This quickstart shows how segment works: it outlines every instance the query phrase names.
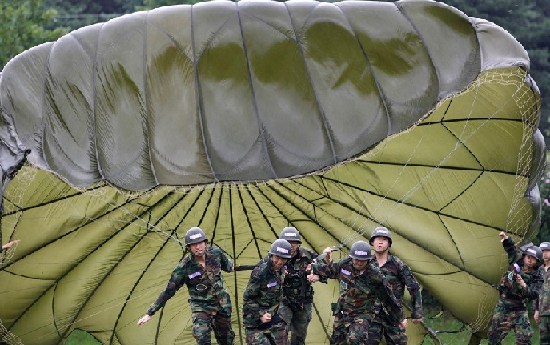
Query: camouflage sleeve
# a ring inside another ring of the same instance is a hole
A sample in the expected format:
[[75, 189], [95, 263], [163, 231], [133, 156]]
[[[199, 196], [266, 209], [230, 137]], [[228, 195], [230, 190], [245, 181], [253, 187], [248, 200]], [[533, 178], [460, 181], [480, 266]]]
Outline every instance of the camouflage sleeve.
[[402, 315], [400, 304], [389, 287], [386, 278], [375, 261], [370, 261], [368, 265], [368, 278], [373, 287], [376, 287], [375, 291], [379, 292], [378, 294], [381, 301], [384, 305], [394, 311], [399, 310]]
[[321, 262], [317, 262], [312, 264], [312, 270], [313, 274], [319, 275], [320, 279], [324, 279], [326, 281], [327, 278], [334, 279], [338, 279], [339, 275], [340, 267], [340, 262], [336, 263], [332, 262], [331, 263]]
[[530, 284], [528, 284], [527, 288], [526, 297], [531, 300], [537, 301], [540, 292], [544, 281], [543, 276], [539, 268], [535, 274], [534, 272], [533, 278]]
[[168, 283], [164, 291], [160, 295], [157, 299], [150, 307], [146, 313], [151, 316], [157, 311], [163, 307], [166, 303], [177, 291], [185, 282], [185, 278], [184, 271], [182, 266], [178, 265], [174, 270]]
[[229, 257], [220, 251], [221, 259], [221, 269], [226, 272], [231, 272], [235, 269], [234, 268], [232, 261], [228, 258]]
[[380, 285], [385, 285], [386, 281], [386, 279], [378, 264], [377, 264], [375, 260], [370, 260], [367, 267], [368, 269], [370, 279]]
[[502, 242], [503, 247], [507, 254], [508, 258], [508, 264], [511, 265], [515, 263], [518, 259], [517, 250], [514, 241], [510, 238], [506, 239]]
[[261, 312], [260, 301], [260, 293], [262, 284], [261, 273], [261, 264], [260, 266], [256, 266], [250, 275], [250, 280], [249, 280], [243, 295], [243, 316], [245, 320], [245, 324], [252, 325], [259, 325], [260, 323]]
[[407, 265], [403, 264], [402, 270], [402, 274], [404, 281], [406, 287], [409, 292], [411, 299], [412, 310], [411, 317], [414, 319], [419, 319], [423, 317], [422, 302], [422, 297], [421, 293], [420, 286]]
[[[307, 251], [309, 252], [311, 261], [310, 262], [312, 266], [311, 273], [314, 274], [317, 274], [315, 273], [314, 273], [313, 266], [316, 263], [315, 258], [319, 256], [318, 255], [315, 251], [309, 250]], [[319, 276], [319, 281], [323, 283], [327, 283], [327, 277], [325, 276]]]

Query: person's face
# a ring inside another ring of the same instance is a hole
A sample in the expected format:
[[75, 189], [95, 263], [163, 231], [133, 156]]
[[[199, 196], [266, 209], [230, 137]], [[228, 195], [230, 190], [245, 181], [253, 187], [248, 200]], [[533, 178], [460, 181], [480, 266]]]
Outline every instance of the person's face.
[[545, 261], [550, 260], [550, 250], [545, 250], [541, 251], [543, 252], [543, 258]]
[[529, 268], [533, 268], [535, 267], [537, 262], [536, 258], [530, 255], [525, 255], [523, 260], [524, 266]]
[[352, 264], [355, 269], [359, 271], [364, 271], [367, 266], [369, 261], [365, 260], [352, 259]]
[[296, 255], [300, 246], [300, 243], [296, 241], [289, 241], [289, 242], [291, 245], [291, 255], [294, 256]]
[[382, 236], [378, 236], [373, 239], [373, 245], [374, 251], [378, 253], [382, 253], [388, 250], [389, 246], [389, 242], [388, 238]]
[[190, 251], [196, 256], [204, 256], [206, 247], [206, 241], [202, 241], [204, 242], [194, 243], [189, 245]]
[[275, 270], [279, 270], [283, 268], [287, 261], [287, 259], [280, 257], [276, 255], [272, 255], [271, 258], [272, 263]]

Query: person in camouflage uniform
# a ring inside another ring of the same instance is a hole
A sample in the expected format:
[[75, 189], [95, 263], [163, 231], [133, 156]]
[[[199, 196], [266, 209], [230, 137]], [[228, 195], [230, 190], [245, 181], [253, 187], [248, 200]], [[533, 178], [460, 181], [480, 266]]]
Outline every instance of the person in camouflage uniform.
[[[387, 281], [370, 252], [370, 245], [363, 241], [353, 243], [348, 257], [336, 263], [332, 262], [331, 254], [332, 248], [326, 248], [324, 252], [328, 254], [325, 259], [328, 263], [313, 263], [313, 274], [332, 279], [338, 279], [343, 287], [337, 303], [333, 305], [333, 312], [335, 317], [332, 334], [330, 340], [331, 345], [341, 344], [358, 345], [363, 345], [367, 343], [369, 324], [374, 316], [374, 307], [377, 300], [381, 301], [388, 310], [390, 315], [400, 314], [399, 306], [393, 294], [387, 285]], [[400, 315], [395, 318], [400, 321]]]
[[140, 326], [149, 321], [156, 311], [162, 308], [169, 299], [175, 294], [177, 290], [185, 284], [188, 290], [193, 323], [192, 333], [198, 345], [211, 345], [211, 333], [213, 329], [218, 345], [234, 345], [234, 333], [231, 326], [231, 318], [232, 308], [229, 294], [226, 289], [221, 271], [229, 272], [233, 271], [233, 265], [229, 258], [218, 248], [206, 246], [208, 241], [204, 232], [198, 227], [193, 227], [186, 232], [185, 241], [190, 253], [184, 256], [173, 271], [166, 288], [138, 322]]
[[286, 345], [288, 341], [287, 325], [278, 313], [282, 298], [282, 290], [284, 278], [284, 266], [291, 255], [291, 246], [289, 242], [283, 239], [278, 239], [271, 245], [267, 260], [260, 261], [255, 267], [252, 272], [247, 286], [243, 295], [243, 321], [245, 329], [246, 341], [247, 345]]
[[312, 283], [319, 280], [319, 276], [311, 274], [311, 265], [317, 254], [300, 246], [302, 242], [300, 232], [294, 227], [285, 227], [280, 234], [279, 238], [287, 240], [291, 245], [291, 258], [287, 261], [286, 266], [285, 277], [283, 285], [283, 301], [279, 313], [288, 325], [291, 334], [290, 339], [290, 345], [304, 345], [307, 334], [307, 328], [312, 318], [313, 290]]
[[[403, 302], [404, 289], [407, 288], [411, 297], [412, 310], [411, 317], [413, 323], [419, 323], [422, 319], [422, 299], [420, 287], [410, 270], [399, 258], [389, 253], [389, 249], [392, 244], [391, 232], [386, 227], [376, 227], [370, 238], [369, 242], [373, 248], [376, 259], [380, 269], [387, 279], [388, 285], [399, 303], [401, 311]], [[402, 316], [402, 320], [396, 320], [395, 315], [389, 315], [387, 310], [381, 302], [377, 301], [374, 308], [375, 316], [370, 325], [367, 345], [378, 345], [384, 336], [386, 340], [386, 344], [391, 345], [407, 345], [406, 329], [407, 325], [407, 319]], [[404, 316], [404, 312], [400, 313]]]
[[538, 311], [535, 312], [535, 320], [539, 323], [540, 337], [540, 345], [550, 345], [550, 270], [549, 272], [550, 264], [550, 242], [542, 242], [539, 246], [542, 251], [544, 264], [543, 267], [544, 281], [539, 296], [539, 300]]
[[[488, 334], [488, 345], [499, 345], [512, 328], [514, 329], [516, 338], [516, 344], [526, 345], [531, 343], [532, 332], [528, 316], [527, 303], [537, 300], [543, 281], [543, 270], [540, 266], [542, 259], [542, 254], [541, 249], [533, 245], [523, 247], [518, 250], [515, 246], [513, 240], [507, 236], [503, 231], [498, 235], [508, 256], [509, 270], [504, 274], [499, 283], [498, 288], [500, 293], [500, 297], [495, 309]], [[537, 302], [534, 308], [538, 308]]]

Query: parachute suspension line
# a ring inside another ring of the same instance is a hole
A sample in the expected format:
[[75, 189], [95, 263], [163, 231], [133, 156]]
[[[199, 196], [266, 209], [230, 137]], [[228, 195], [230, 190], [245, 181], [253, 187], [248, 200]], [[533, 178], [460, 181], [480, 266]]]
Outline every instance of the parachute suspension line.
[[[107, 213], [96, 218], [87, 218], [89, 221], [62, 235], [54, 240], [44, 244], [43, 247], [45, 247], [53, 243], [58, 240], [75, 233], [93, 222], [99, 220], [103, 217], [107, 217], [109, 214], [114, 212], [120, 209], [126, 210], [125, 205], [130, 201], [126, 199], [126, 202], [119, 205], [112, 203], [113, 208]], [[16, 262], [25, 258], [27, 255], [17, 258]], [[137, 219], [144, 219], [138, 215], [134, 214], [133, 215]], [[150, 229], [154, 227], [147, 225], [151, 232], [155, 231]], [[160, 230], [161, 235], [166, 235], [166, 233]], [[53, 263], [41, 262], [44, 264], [55, 264]], [[66, 199], [64, 198], [55, 200], [57, 201]], [[107, 241], [113, 237], [111, 235]], [[169, 235], [166, 237], [170, 237]], [[98, 191], [100, 190], [95, 190]]]
[[[243, 343], [243, 338], [242, 329], [243, 327], [241, 317], [241, 308], [240, 304], [239, 295], [236, 293], [233, 299], [237, 316], [238, 332], [238, 336], [241, 343]], [[236, 246], [236, 240], [235, 225], [232, 217], [228, 217], [230, 218], [230, 225], [232, 237], [231, 238], [233, 262], [234, 267], [238, 266], [237, 265]], [[233, 268], [233, 275], [235, 291], [239, 291], [239, 284], [237, 271]], [[244, 206], [244, 204], [240, 190], [237, 190], [237, 193], [240, 200], [240, 204]], [[229, 214], [233, 215], [233, 204], [231, 201], [229, 204], [230, 209]], [[229, 193], [230, 195], [229, 200], [232, 200], [232, 191], [230, 188]], [[251, 228], [250, 222], [247, 216], [246, 218], [248, 223]]]
[[[251, 239], [248, 243], [254, 242], [258, 257], [258, 258], [262, 258], [262, 256], [260, 248], [258, 243], [258, 239], [253, 229], [252, 222], [251, 224], [250, 219], [248, 216], [246, 212], [247, 207], [244, 207], [244, 202], [243, 205], [245, 211], [248, 228], [250, 229], [251, 235]], [[248, 193], [253, 201], [260, 214], [266, 223], [268, 225], [270, 224], [269, 223], [266, 216], [261, 208], [258, 203], [255, 196], [251, 192], [247, 186], [247, 189], [245, 189]], [[246, 249], [248, 245], [244, 246], [239, 256]], [[237, 259], [236, 257], [235, 260]]]
[[[289, 225], [292, 224], [298, 220], [314, 221], [317, 225], [318, 223], [315, 218], [305, 217], [307, 218], [299, 218], [293, 217], [289, 214], [285, 214], [282, 209], [278, 207], [274, 204], [273, 200], [264, 193], [260, 187], [258, 191], [263, 195], [265, 199], [278, 213], [280, 217], [285, 219], [285, 223]], [[301, 232], [302, 240], [311, 248], [315, 248], [312, 245], [310, 240], [308, 240], [308, 236], [303, 232]], [[282, 194], [270, 186], [264, 185], [271, 190], [282, 198], [283, 198]], [[271, 231], [275, 237], [278, 238], [279, 234], [274, 230], [272, 225], [270, 225]], [[264, 212], [262, 211], [266, 223], [270, 224]], [[295, 181], [289, 180], [284, 180], [290, 183], [295, 183]], [[285, 199], [288, 204], [295, 205], [291, 203], [288, 199]], [[295, 195], [299, 196], [298, 194], [291, 190]], [[259, 209], [259, 206], [255, 200], [257, 206]], [[281, 184], [282, 187], [286, 184]], [[298, 210], [297, 206], [295, 210]], [[279, 182], [274, 182], [279, 184]], [[290, 189], [285, 186], [285, 188]], [[303, 216], [303, 214], [300, 215]]]
[[[139, 277], [132, 286], [132, 287], [128, 293], [122, 307], [120, 308], [119, 313], [114, 324], [110, 342], [112, 343], [115, 335], [115, 330], [116, 330], [122, 315], [135, 290], [145, 274], [154, 261], [155, 257], [158, 256], [168, 241], [170, 239], [174, 239], [173, 235], [176, 231], [177, 227], [174, 227], [171, 232], [169, 236], [165, 241], [159, 248], [155, 256], [150, 261], [147, 266]], [[174, 203], [172, 207], [168, 208], [164, 214], [159, 217], [157, 223], [161, 222], [186, 196], [180, 196], [178, 200]], [[176, 190], [172, 189], [172, 190], [159, 200], [158, 204], [168, 200], [169, 196], [174, 195]], [[130, 253], [135, 246], [142, 240], [147, 238], [147, 231], [127, 252], [123, 257], [123, 258]], [[150, 223], [151, 212], [147, 212], [149, 213], [149, 221]], [[187, 211], [186, 215], [191, 211], [191, 207]], [[182, 220], [186, 217], [184, 216]]]
[[[244, 191], [246, 191], [254, 203], [256, 209], [258, 210], [273, 236], [277, 239], [278, 235], [263, 209], [258, 202], [257, 197], [250, 190], [251, 187], [249, 185], [245, 185]], [[273, 218], [278, 218], [280, 217], [285, 219], [285, 223], [289, 224], [291, 221], [289, 217], [282, 211], [284, 210], [276, 206], [272, 199], [265, 194], [261, 187], [256, 190], [260, 193], [267, 203], [276, 210], [279, 215], [278, 217], [273, 215], [270, 216]], [[250, 229], [252, 229], [252, 224], [249, 216], [248, 207], [245, 203], [239, 188], [236, 189], [239, 191], [239, 196], [245, 217], [247, 223]], [[262, 256], [255, 237], [252, 239], [256, 241], [256, 247], [258, 251], [258, 257], [262, 259]], [[267, 188], [271, 188], [266, 184], [261, 185]], [[307, 241], [304, 237], [304, 241], [308, 242]], [[244, 250], [247, 246], [242, 250]]]
[[510, 229], [510, 233], [521, 234], [519, 229], [528, 228], [528, 235], [532, 235], [532, 228], [533, 223], [529, 224], [524, 221], [521, 216], [523, 213], [531, 211], [532, 206], [522, 201], [526, 195], [526, 191], [529, 181], [524, 177], [529, 176], [530, 168], [533, 158], [534, 151], [532, 142], [534, 133], [536, 129], [539, 110], [539, 103], [531, 101], [535, 96], [532, 89], [530, 88], [520, 93], [521, 88], [517, 87], [511, 98], [516, 104], [520, 110], [523, 125], [522, 138], [520, 146], [518, 162], [516, 173], [516, 182], [514, 190], [514, 198], [508, 216], [506, 227]]
[[[213, 206], [217, 212], [214, 221], [215, 226], [212, 235], [211, 241], [212, 243], [215, 241], [216, 231], [218, 227], [219, 217], [221, 212], [220, 211], [222, 206], [222, 202], [223, 198], [222, 197], [225, 192], [226, 189], [223, 184], [220, 184], [218, 189], [219, 191], [217, 201], [217, 205]], [[206, 207], [201, 218], [198, 224], [202, 224], [203, 221], [206, 214], [206, 210], [207, 208]], [[231, 209], [231, 200], [229, 197], [229, 206]], [[211, 197], [211, 199], [209, 201], [213, 199]]]
[[[359, 210], [354, 209], [350, 206], [345, 204], [338, 200], [331, 200], [332, 203], [338, 204], [347, 209], [351, 212], [355, 212], [356, 216], [365, 218], [373, 222], [377, 222], [377, 220], [372, 218], [366, 214], [364, 214]], [[352, 244], [350, 239], [355, 240], [361, 235], [357, 233], [357, 229], [355, 234], [349, 236], [343, 240], [338, 241], [342, 244]], [[463, 270], [463, 267], [456, 267], [456, 270], [442, 275], [449, 275], [464, 271]], [[415, 244], [427, 252], [434, 254], [429, 248], [424, 246], [420, 244]], [[478, 279], [483, 281], [483, 278], [479, 277], [474, 273], [470, 271], [466, 272]], [[417, 206], [411, 204], [411, 206], [428, 211], [428, 209]], [[444, 259], [440, 259], [446, 262], [450, 265], [457, 266], [452, 263]], [[413, 241], [409, 237], [403, 236], [406, 240]], [[330, 229], [325, 230], [331, 234]], [[355, 229], [355, 224], [350, 227]], [[334, 182], [343, 184], [342, 182], [334, 181]], [[467, 219], [461, 219], [464, 221], [468, 221]], [[475, 224], [478, 225], [484, 225], [482, 224]], [[353, 187], [348, 185], [347, 187]], [[321, 209], [320, 210], [327, 212]]]
[[0, 341], [9, 345], [24, 345], [18, 337], [12, 333], [10, 333], [2, 323], [1, 318], [0, 321]]
[[[45, 328], [53, 324], [53, 322], [39, 325], [33, 329], [25, 329], [26, 333], [21, 333], [20, 336], [27, 336], [37, 331], [42, 330], [41, 332], [34, 336], [34, 338], [28, 338], [33, 343], [38, 343], [46, 337], [59, 334], [57, 329], [50, 331], [44, 331]], [[117, 303], [119, 299], [117, 298], [104, 303], [98, 311], [91, 314], [85, 317], [77, 319], [70, 323], [64, 323], [67, 327], [67, 331], [69, 331], [71, 325], [76, 325], [76, 323], [81, 322], [98, 317], [104, 312], [118, 307]], [[122, 326], [121, 328], [127, 327], [129, 325], [135, 326], [135, 320], [131, 320], [131, 321]], [[69, 316], [61, 318], [57, 318], [57, 320], [61, 325], [61, 322], [72, 317]], [[142, 296], [137, 296], [129, 299], [129, 301], [133, 301], [138, 300]], [[2, 326], [0, 321], [0, 335], [2, 335]], [[23, 345], [20, 343], [14, 343], [14, 345]]]
[[[427, 174], [423, 176], [417, 184], [408, 190], [406, 194], [391, 206], [394, 211], [396, 211], [403, 206], [405, 202], [421, 188], [424, 186], [425, 182], [429, 180], [436, 171], [449, 160], [458, 149], [463, 146], [467, 149], [464, 143], [474, 136], [489, 120], [493, 118], [495, 114], [492, 114], [487, 117], [479, 127], [465, 135], [466, 128], [468, 127], [464, 126], [458, 138], [464, 138], [455, 143], [455, 147]], [[418, 142], [415, 148], [409, 158], [405, 163], [401, 171], [389, 189], [390, 192], [401, 177], [405, 174], [405, 170], [421, 142]], [[483, 80], [477, 80], [477, 82], [469, 86], [466, 91], [473, 89], [484, 83], [490, 82], [487, 77], [482, 77]], [[389, 224], [388, 219], [397, 212], [387, 212], [385, 218], [379, 220], [381, 224]], [[384, 196], [378, 203], [371, 213], [375, 214], [379, 207], [382, 207], [386, 196]], [[467, 123], [471, 117], [474, 108], [475, 102], [473, 102], [465, 121]], [[385, 144], [382, 143], [377, 146], [375, 150], [381, 150]], [[354, 237], [357, 237], [364, 234], [361, 232]], [[479, 162], [474, 154], [471, 155]], [[440, 123], [444, 124], [444, 119], [442, 119]], [[426, 124], [426, 126], [435, 125], [433, 124]], [[500, 107], [502, 108], [507, 104], [504, 104]], [[443, 99], [440, 104], [447, 99]], [[512, 102], [512, 99], [507, 102]], [[348, 240], [353, 240], [353, 237]], [[451, 104], [447, 107], [450, 108]], [[445, 113], [449, 110], [448, 108]]]
[[[333, 203], [345, 207], [339, 200], [333, 199], [326, 193], [319, 194], [318, 198], [307, 198], [299, 193], [298, 189], [293, 189], [288, 186], [288, 184], [280, 184], [282, 189], [283, 187], [301, 199], [303, 204], [307, 206], [311, 206], [311, 212], [307, 212], [306, 206], [301, 208], [297, 205], [295, 205], [296, 209], [300, 211], [302, 216], [309, 221], [318, 225], [323, 231], [331, 236], [335, 242], [343, 246], [345, 243], [333, 233], [329, 227], [320, 222], [321, 218], [325, 219], [330, 214], [320, 206], [316, 205], [316, 201], [323, 201], [328, 199]], [[302, 184], [300, 180], [292, 181], [292, 185], [298, 186], [303, 189], [310, 192], [318, 193], [318, 191], [312, 189], [306, 185]], [[289, 198], [283, 196], [281, 192], [275, 191], [283, 197], [290, 202]], [[324, 183], [324, 181], [321, 177], [320, 181]], [[342, 218], [337, 221], [343, 222]], [[302, 233], [304, 239], [306, 235]]]
[[[265, 221], [269, 226], [271, 232], [277, 239], [279, 235], [272, 226], [268, 216], [261, 207], [254, 195], [249, 188], [249, 193], [253, 198], [257, 208], [259, 209]], [[286, 222], [288, 222], [288, 218], [284, 214], [283, 210], [281, 208], [274, 204], [273, 200], [271, 200], [271, 197], [266, 194], [260, 187], [258, 191], [262, 196], [265, 200], [268, 203], [274, 208], [281, 217], [286, 219]], [[271, 186], [266, 184], [264, 188], [272, 190]]]
[[[124, 259], [144, 238], [147, 239], [147, 235], [150, 231], [146, 231], [141, 235], [134, 235], [140, 238], [126, 251], [119, 260], [118, 260], [105, 272], [99, 283], [96, 287], [92, 289], [73, 317], [67, 317], [67, 322], [65, 325], [65, 332], [62, 337], [66, 337], [66, 332], [70, 331], [70, 326], [75, 324], [78, 320], [76, 319], [82, 310], [83, 310], [98, 288], [104, 282], [119, 265]], [[147, 224], [145, 228], [149, 229], [148, 224], [151, 218], [151, 212], [146, 208], [141, 214], [131, 214], [130, 218], [120, 230], [113, 234], [111, 238], [107, 239], [104, 243], [108, 242], [113, 237], [122, 232], [126, 227], [130, 227], [134, 221], [131, 220], [141, 220]], [[113, 328], [113, 331], [110, 342], [112, 343], [114, 335], [114, 331], [118, 325], [119, 319], [124, 310], [127, 303], [135, 288], [143, 276], [146, 270], [143, 270], [142, 273], [123, 302]], [[170, 196], [174, 194], [174, 191], [170, 191], [154, 204], [159, 204], [167, 200]], [[62, 275], [59, 280], [71, 272], [72, 270], [69, 271]], [[143, 217], [146, 213], [148, 216], [148, 221]], [[90, 252], [83, 260], [88, 256], [92, 254]], [[112, 306], [113, 308], [119, 305], [117, 304]], [[96, 251], [99, 247], [97, 247], [92, 253]], [[109, 309], [105, 307], [102, 311]], [[124, 212], [127, 209], [122, 208]], [[61, 324], [61, 320], [57, 321]], [[164, 245], [161, 245], [161, 250]]]
[[[97, 313], [89, 317], [92, 317], [104, 311], [112, 308], [117, 306], [112, 306], [101, 309], [98, 313]], [[69, 326], [83, 319], [78, 319], [80, 320], [73, 320], [68, 323], [65, 323], [65, 325]], [[135, 213], [135, 218], [138, 219], [143, 219], [143, 214], [140, 215], [136, 214]], [[81, 305], [85, 306], [90, 297], [93, 295], [93, 291], [88, 297], [84, 303]], [[122, 262], [122, 259], [117, 261], [115, 265], [121, 262]], [[75, 318], [80, 312], [80, 311], [75, 314]], [[168, 196], [165, 196], [161, 201], [165, 199]], [[58, 320], [60, 322], [64, 321], [62, 320], [64, 319]], [[168, 238], [172, 238], [173, 237], [167, 236]], [[69, 330], [68, 326], [67, 328], [67, 332]], [[27, 333], [31, 333], [34, 331], [31, 331]], [[71, 317], [67, 317], [68, 320]], [[108, 238], [107, 242], [109, 240]], [[122, 207], [124, 206], [123, 204]], [[98, 286], [100, 285], [99, 283]]]
[[[283, 188], [294, 194], [296, 196], [300, 198], [305, 206], [301, 208], [286, 196], [280, 191], [276, 189], [272, 186], [269, 186], [270, 190], [276, 194], [281, 198], [286, 201], [286, 203], [293, 206], [295, 211], [300, 211], [300, 217], [304, 217], [309, 219], [311, 221], [316, 223], [323, 231], [327, 233], [336, 241], [340, 243], [339, 239], [324, 226], [315, 220], [315, 218], [312, 214], [308, 214], [305, 209], [306, 205], [309, 205], [308, 201], [310, 201], [296, 191], [287, 186], [287, 184], [276, 181], [273, 182], [281, 188]], [[298, 183], [293, 181], [292, 184], [299, 185]], [[287, 221], [290, 217], [286, 217]], [[281, 210], [278, 211], [282, 212]]]
[[[239, 254], [236, 254], [235, 250], [236, 242], [234, 237], [232, 240], [233, 250], [236, 256], [234, 256], [235, 264], [236, 266], [236, 261], [240, 256], [246, 249], [250, 243], [254, 242], [258, 257], [258, 259], [262, 259], [262, 255], [255, 232], [253, 230], [253, 226], [250, 217], [248, 209], [244, 202], [242, 194], [246, 191], [254, 202], [256, 207], [268, 226], [272, 230], [266, 216], [260, 207], [255, 198], [247, 188], [242, 191], [238, 188], [238, 196], [240, 201], [243, 208], [244, 217], [247, 225], [251, 232], [252, 237], [251, 238], [246, 246], [243, 246], [243, 248]], [[231, 217], [232, 228], [233, 234], [235, 229], [234, 228], [233, 217]]]
[[[144, 228], [146, 228], [148, 232], [154, 232], [173, 240], [179, 244], [180, 246], [185, 247], [185, 244], [177, 237], [173, 236], [173, 232], [169, 233], [165, 231], [160, 229], [157, 224], [152, 225], [151, 223], [142, 217], [143, 214], [148, 213], [148, 218], [150, 221], [151, 217], [150, 212], [145, 211], [140, 214], [134, 213], [125, 207], [129, 202], [120, 206], [121, 211], [127, 215], [135, 221], [140, 221], [144, 224]], [[158, 201], [149, 208], [152, 208], [160, 203], [165, 198], [167, 198], [176, 191], [172, 190], [159, 201]], [[116, 205], [109, 202], [107, 203], [115, 207]], [[127, 225], [130, 223], [128, 222], [125, 224]], [[119, 231], [123, 231], [120, 228]], [[136, 200], [137, 198], [132, 199]]]
[[16, 243], [11, 247], [2, 251], [0, 254], [0, 267], [3, 267], [9, 263], [10, 263], [13, 258], [15, 254], [18, 243]]
[[[18, 162], [14, 167], [9, 169], [4, 173], [4, 167], [0, 166], [0, 174], [2, 177], [0, 193], [0, 247], [4, 243], [3, 241], [1, 228], [2, 228], [3, 217], [4, 211], [4, 193], [7, 186], [17, 172], [19, 171], [26, 160], [26, 157], [30, 151], [26, 150], [21, 158]], [[0, 268], [10, 262], [14, 256], [17, 245], [18, 247], [18, 242], [15, 242], [11, 247], [6, 250], [3, 250], [0, 254]], [[4, 328], [3, 327], [0, 319], [0, 327]], [[0, 332], [1, 335], [1, 329]]]
[[64, 196], [54, 200], [46, 202], [44, 202], [24, 208], [18, 206], [21, 202], [21, 198], [17, 201], [11, 198], [12, 194], [13, 195], [21, 197], [25, 194], [23, 192], [19, 193], [10, 193], [10, 197], [3, 196], [3, 200], [4, 199], [14, 205], [18, 209], [10, 211], [3, 213], [3, 217], [8, 216], [15, 214], [39, 208], [46, 205], [76, 197], [83, 195], [85, 193], [89, 193], [100, 189], [108, 187], [102, 184], [102, 186], [98, 186], [90, 188], [91, 189], [81, 190], [76, 193]]

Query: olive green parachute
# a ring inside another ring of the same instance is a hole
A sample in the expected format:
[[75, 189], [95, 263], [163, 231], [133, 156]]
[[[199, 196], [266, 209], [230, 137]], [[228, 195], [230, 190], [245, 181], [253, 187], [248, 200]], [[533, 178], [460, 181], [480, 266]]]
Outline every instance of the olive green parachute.
[[[344, 244], [343, 256], [354, 241], [367, 239], [377, 225], [393, 230], [393, 252], [410, 266], [431, 302], [462, 325], [457, 331], [441, 328], [428, 313], [422, 325], [409, 327], [409, 342], [417, 345], [427, 336], [444, 343], [444, 331], [484, 335], [498, 296], [494, 286], [507, 264], [497, 233], [505, 230], [519, 243], [536, 233], [541, 213], [537, 182], [543, 166], [543, 139], [537, 128], [541, 96], [529, 75], [529, 60], [523, 47], [503, 29], [487, 21], [471, 18], [446, 4], [424, 1], [320, 3], [316, 2], [218, 1], [143, 11], [84, 28], [20, 54], [8, 63], [0, 75], [0, 157], [3, 184], [1, 240], [22, 239], [16, 250], [3, 253], [0, 280], [0, 319], [5, 330], [25, 344], [57, 344], [79, 328], [106, 344], [186, 344], [193, 343], [187, 293], [183, 288], [143, 328], [135, 323], [164, 288], [172, 270], [182, 255], [185, 230], [197, 225], [239, 265], [252, 265], [262, 258], [283, 227], [291, 225], [301, 230], [303, 245], [319, 252], [329, 245]], [[336, 300], [337, 284], [317, 284], [307, 344], [327, 344], [332, 325], [330, 302]], [[224, 276], [232, 295], [237, 343], [243, 343], [242, 294], [250, 273], [242, 270]]]

